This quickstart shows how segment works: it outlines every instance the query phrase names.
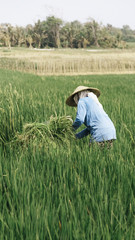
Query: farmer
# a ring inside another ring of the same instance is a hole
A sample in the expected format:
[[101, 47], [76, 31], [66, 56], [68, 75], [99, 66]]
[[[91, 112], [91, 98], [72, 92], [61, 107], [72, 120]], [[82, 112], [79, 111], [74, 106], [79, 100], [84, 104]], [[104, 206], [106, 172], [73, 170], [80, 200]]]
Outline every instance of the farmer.
[[100, 95], [100, 90], [92, 87], [80, 86], [78, 86], [71, 95], [67, 98], [66, 103], [66, 104], [70, 106], [75, 107], [77, 106], [77, 113], [76, 118], [73, 124], [74, 131], [75, 130], [77, 130], [83, 123], [86, 127], [86, 128], [80, 132], [76, 134], [76, 139], [80, 139], [90, 134], [90, 146], [92, 142], [97, 142], [97, 144], [104, 147], [106, 143], [108, 147], [112, 146], [112, 142], [116, 139], [116, 131], [112, 121], [111, 121], [109, 117], [104, 110], [98, 99]]

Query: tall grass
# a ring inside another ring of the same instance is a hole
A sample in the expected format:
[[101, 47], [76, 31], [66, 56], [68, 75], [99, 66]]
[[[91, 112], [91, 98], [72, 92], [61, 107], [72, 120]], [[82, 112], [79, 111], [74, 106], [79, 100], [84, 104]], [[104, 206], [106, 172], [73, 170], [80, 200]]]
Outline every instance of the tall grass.
[[[33, 75], [9, 71], [0, 70], [1, 93], [0, 104], [1, 117], [0, 118], [0, 135], [7, 139], [7, 144], [3, 145], [2, 140], [0, 146], [0, 239], [25, 239], [29, 240], [46, 239], [93, 239], [115, 239], [135, 240], [135, 147], [134, 143], [135, 137], [134, 124], [135, 126], [134, 113], [135, 75], [76, 76], [68, 77], [63, 76], [59, 77], [38, 77]], [[78, 141], [74, 140], [67, 145], [54, 146], [51, 144], [46, 151], [45, 145], [34, 144], [31, 142], [25, 146], [11, 144], [10, 141], [16, 133], [21, 134], [23, 131], [23, 125], [34, 122], [45, 122], [49, 120], [51, 115], [56, 116], [66, 116], [71, 115], [74, 120], [77, 110], [64, 105], [67, 97], [74, 89], [78, 85], [88, 85], [96, 87], [101, 90], [101, 94], [100, 101], [116, 126], [117, 138], [112, 149], [110, 150], [105, 149], [101, 151], [96, 145], [89, 149], [89, 137]]]

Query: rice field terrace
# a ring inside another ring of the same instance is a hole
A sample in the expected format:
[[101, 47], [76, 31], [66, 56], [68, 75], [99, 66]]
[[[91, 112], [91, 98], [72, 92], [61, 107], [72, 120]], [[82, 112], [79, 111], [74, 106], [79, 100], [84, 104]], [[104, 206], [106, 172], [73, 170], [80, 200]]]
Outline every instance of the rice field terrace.
[[[40, 76], [1, 69], [0, 72], [0, 240], [41, 240], [45, 239], [53, 240], [57, 239], [66, 240], [70, 239], [79, 240], [84, 240], [88, 239], [93, 240], [135, 240], [135, 109], [134, 105], [135, 87], [135, 75], [120, 75], [52, 76]], [[100, 149], [95, 145], [89, 149], [89, 136], [81, 140], [76, 140], [73, 135], [71, 129], [71, 119], [75, 120], [76, 112], [76, 108], [69, 107], [64, 103], [69, 94], [79, 85], [98, 87], [101, 91], [100, 101], [116, 127], [117, 137], [112, 149]]]
[[118, 74], [127, 73], [135, 73], [135, 48], [123, 49], [79, 49], [36, 49], [14, 48], [8, 49], [0, 48], [0, 68], [4, 69], [14, 70], [36, 74], [41, 75], [75, 75], [82, 74], [80, 75], [95, 74], [103, 74], [114, 73]]

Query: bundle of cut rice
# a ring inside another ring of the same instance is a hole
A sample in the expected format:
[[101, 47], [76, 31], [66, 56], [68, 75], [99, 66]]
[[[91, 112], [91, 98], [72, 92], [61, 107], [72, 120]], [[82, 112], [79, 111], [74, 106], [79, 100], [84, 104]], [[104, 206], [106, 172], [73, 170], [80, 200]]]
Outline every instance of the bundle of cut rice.
[[17, 136], [17, 141], [28, 144], [30, 141], [42, 141], [46, 143], [46, 142], [48, 143], [52, 141], [56, 141], [54, 142], [60, 141], [64, 142], [66, 140], [72, 138], [74, 138], [74, 134], [72, 128], [72, 120], [70, 116], [55, 117], [51, 116], [50, 120], [48, 122], [42, 123], [37, 123], [37, 122], [25, 124], [24, 127], [23, 132], [22, 134]]

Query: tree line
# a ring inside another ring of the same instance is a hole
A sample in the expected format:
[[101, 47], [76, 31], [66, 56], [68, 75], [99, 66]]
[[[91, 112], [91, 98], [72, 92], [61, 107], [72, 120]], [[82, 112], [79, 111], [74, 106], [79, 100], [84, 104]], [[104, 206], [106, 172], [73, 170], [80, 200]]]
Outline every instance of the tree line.
[[71, 22], [65, 22], [61, 19], [53, 16], [49, 16], [43, 21], [38, 20], [34, 25], [27, 25], [26, 27], [22, 27], [18, 26], [14, 27], [10, 24], [6, 23], [4, 24], [0, 24], [0, 46], [5, 46], [10, 48], [16, 46], [21, 47], [21, 46], [25, 47], [44, 48], [83, 48], [92, 47], [113, 48], [126, 48], [128, 42], [135, 42], [135, 30], [132, 30], [128, 25], [124, 25], [121, 29], [114, 27], [110, 24], [104, 25], [100, 24], [93, 19], [90, 19], [86, 22], [82, 24], [82, 23], [76, 20]]

